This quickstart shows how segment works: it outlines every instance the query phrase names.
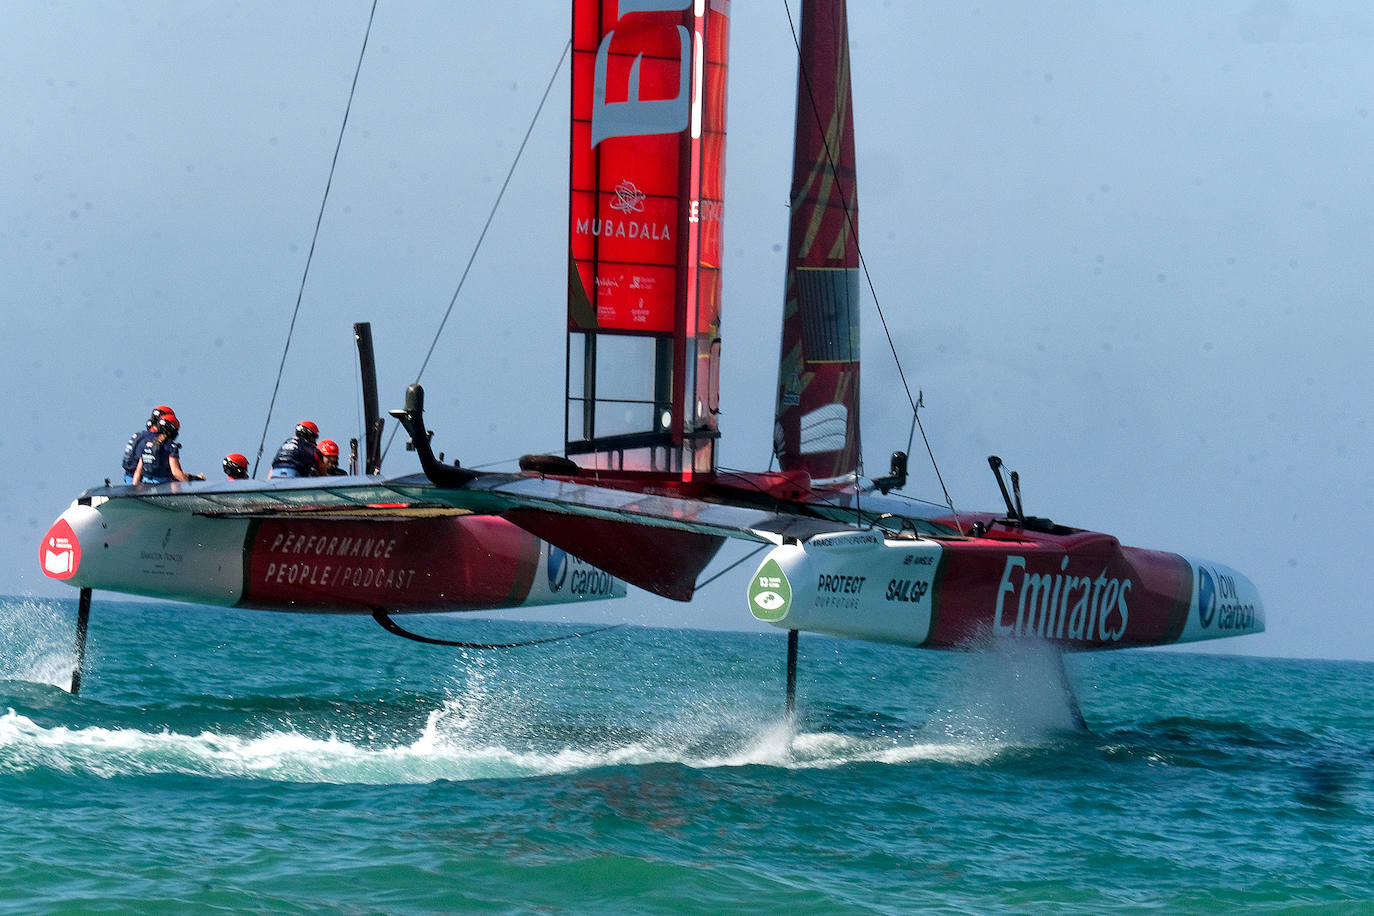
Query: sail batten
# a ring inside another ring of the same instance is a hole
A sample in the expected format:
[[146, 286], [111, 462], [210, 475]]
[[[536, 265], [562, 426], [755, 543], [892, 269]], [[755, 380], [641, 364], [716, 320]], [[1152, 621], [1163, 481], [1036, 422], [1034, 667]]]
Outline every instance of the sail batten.
[[860, 471], [859, 418], [860, 308], [855, 154], [845, 5], [843, 0], [807, 0], [803, 4], [787, 271], [774, 443], [775, 455], [783, 472], [804, 471], [814, 479], [836, 479]]

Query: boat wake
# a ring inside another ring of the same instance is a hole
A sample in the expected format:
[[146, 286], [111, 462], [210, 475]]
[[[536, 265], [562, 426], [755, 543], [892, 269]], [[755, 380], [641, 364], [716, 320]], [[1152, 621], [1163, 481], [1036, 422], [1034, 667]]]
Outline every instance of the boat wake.
[[990, 721], [986, 709], [915, 728], [898, 723], [834, 726], [822, 717], [798, 730], [774, 713], [704, 701], [680, 705], [659, 722], [609, 722], [604, 708], [589, 706], [550, 711], [546, 697], [527, 696], [487, 682], [479, 665], [464, 686], [439, 699], [410, 695], [305, 706], [269, 697], [228, 707], [203, 696], [172, 708], [102, 708], [95, 722], [41, 687], [7, 691], [12, 705], [0, 718], [0, 772], [14, 774], [53, 772], [116, 778], [164, 774], [277, 781], [377, 785], [537, 777], [613, 767], [674, 764], [702, 770], [749, 766], [815, 770], [865, 763], [884, 764], [939, 763], [978, 765], [1046, 738]]
[[160, 680], [154, 690], [141, 687], [146, 672], [125, 683], [118, 699], [73, 698], [67, 693], [72, 663], [70, 608], [60, 603], [10, 598], [0, 619], [0, 773], [73, 773], [109, 779], [164, 774], [277, 781], [380, 785], [549, 776], [612, 767], [669, 764], [704, 770], [756, 766], [789, 769], [826, 769], [865, 764], [980, 766], [1028, 749], [1052, 748], [1072, 727], [1066, 690], [1044, 653], [1027, 647], [962, 656], [950, 684], [926, 678], [930, 709], [948, 710], [932, 720], [916, 723], [903, 708], [882, 716], [869, 709], [870, 696], [854, 697], [850, 705], [827, 700], [803, 703], [795, 725], [782, 717], [776, 696], [726, 678], [703, 685], [653, 665], [654, 650], [629, 655], [650, 665], [627, 674], [635, 683], [654, 685], [609, 697], [603, 683], [573, 668], [512, 669], [481, 653], [463, 656], [451, 682], [432, 691], [397, 689], [398, 681], [371, 689], [299, 694], [294, 682], [277, 683], [261, 694], [228, 699], [199, 691], [215, 674]]
[[19, 774], [40, 771], [93, 775], [102, 778], [173, 774], [214, 778], [246, 778], [273, 781], [379, 785], [533, 777], [581, 772], [605, 767], [677, 764], [697, 769], [758, 766], [805, 769], [839, 767], [856, 763], [903, 764], [930, 761], [969, 765], [987, 762], [1010, 748], [1003, 742], [903, 742], [824, 733], [792, 734], [783, 722], [752, 735], [736, 735], [735, 747], [700, 748], [701, 736], [674, 734], [650, 735], [624, 743], [608, 742], [590, 746], [532, 747], [496, 735], [481, 739], [453, 732], [445, 723], [454, 712], [447, 708], [434, 712], [423, 732], [410, 743], [374, 747], [333, 736], [317, 737], [295, 732], [270, 731], [248, 737], [209, 731], [197, 734], [100, 727], [45, 726], [11, 708], [0, 719], [0, 773]]

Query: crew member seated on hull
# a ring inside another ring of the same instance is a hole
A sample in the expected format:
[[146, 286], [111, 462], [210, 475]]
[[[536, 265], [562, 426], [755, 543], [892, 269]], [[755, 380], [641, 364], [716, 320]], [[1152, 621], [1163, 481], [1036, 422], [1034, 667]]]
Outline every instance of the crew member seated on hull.
[[312, 421], [306, 420], [297, 425], [294, 435], [283, 443], [273, 460], [268, 479], [306, 477], [317, 476], [319, 472], [320, 458], [316, 445], [319, 434], [318, 426]]
[[348, 473], [338, 467], [339, 453], [339, 447], [335, 441], [326, 439], [319, 442], [318, 450], [320, 457], [320, 463], [319, 472], [320, 476], [340, 476]]
[[240, 453], [231, 453], [226, 455], [222, 463], [222, 467], [228, 480], [236, 480], [247, 479], [249, 474], [248, 459]]
[[132, 481], [133, 485], [165, 483], [174, 480], [184, 482], [192, 480], [205, 480], [204, 475], [191, 475], [182, 469], [179, 458], [180, 445], [175, 441], [179, 433], [179, 422], [174, 415], [164, 415], [157, 420], [157, 435], [153, 440], [146, 443], [141, 454], [140, 463], [135, 469]]
[[141, 459], [144, 446], [157, 437], [157, 421], [165, 415], [176, 419], [172, 408], [166, 405], [159, 405], [153, 409], [143, 429], [133, 434], [124, 449], [122, 462], [123, 480], [124, 484], [132, 484], [135, 471]]

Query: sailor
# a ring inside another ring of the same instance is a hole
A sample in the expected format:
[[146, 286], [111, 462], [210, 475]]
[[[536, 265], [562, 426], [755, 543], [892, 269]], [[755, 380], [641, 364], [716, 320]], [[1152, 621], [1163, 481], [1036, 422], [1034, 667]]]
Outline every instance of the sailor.
[[240, 453], [229, 453], [223, 460], [222, 467], [229, 480], [248, 479], [248, 459]]
[[122, 464], [125, 485], [133, 483], [134, 473], [140, 461], [144, 445], [157, 437], [157, 421], [161, 416], [176, 417], [170, 406], [160, 405], [153, 409], [144, 429], [133, 434], [124, 449]]
[[179, 432], [179, 422], [173, 414], [165, 414], [157, 419], [156, 437], [144, 445], [139, 464], [135, 469], [132, 481], [133, 485], [165, 483], [174, 480], [185, 482], [191, 480], [205, 480], [204, 476], [187, 474], [182, 468], [179, 459], [180, 445], [175, 441]]
[[291, 478], [316, 476], [319, 472], [319, 453], [316, 447], [319, 433], [317, 425], [312, 421], [306, 420], [297, 425], [293, 436], [284, 442], [274, 457], [268, 478]]
[[347, 472], [338, 467], [339, 453], [339, 447], [335, 441], [326, 439], [319, 442], [318, 450], [320, 457], [319, 475], [324, 476], [335, 476], [346, 475]]

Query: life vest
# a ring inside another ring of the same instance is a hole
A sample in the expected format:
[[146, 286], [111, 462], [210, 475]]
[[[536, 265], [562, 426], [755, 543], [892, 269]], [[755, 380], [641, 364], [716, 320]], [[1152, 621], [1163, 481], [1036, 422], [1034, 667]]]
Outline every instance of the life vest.
[[150, 441], [156, 439], [157, 433], [153, 430], [145, 429], [132, 435], [124, 450], [122, 464], [123, 472], [127, 475], [132, 475], [140, 462], [144, 446]]
[[179, 457], [180, 444], [173, 441], [159, 441], [155, 435], [152, 440], [146, 443], [141, 454], [142, 468], [141, 483], [161, 483], [169, 481], [172, 477], [170, 463], [171, 457]]
[[293, 436], [281, 445], [272, 462], [272, 468], [294, 468], [299, 476], [315, 476], [318, 472], [318, 452], [314, 446], [298, 436]]

